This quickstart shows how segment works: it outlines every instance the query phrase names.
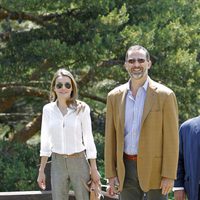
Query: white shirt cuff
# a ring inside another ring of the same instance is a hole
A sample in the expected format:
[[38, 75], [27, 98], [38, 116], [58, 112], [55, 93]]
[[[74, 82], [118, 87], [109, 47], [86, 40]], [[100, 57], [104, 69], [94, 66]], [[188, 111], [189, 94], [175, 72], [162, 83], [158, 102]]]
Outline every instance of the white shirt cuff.
[[184, 190], [184, 188], [182, 187], [173, 187], [172, 191], [175, 192], [173, 191]]

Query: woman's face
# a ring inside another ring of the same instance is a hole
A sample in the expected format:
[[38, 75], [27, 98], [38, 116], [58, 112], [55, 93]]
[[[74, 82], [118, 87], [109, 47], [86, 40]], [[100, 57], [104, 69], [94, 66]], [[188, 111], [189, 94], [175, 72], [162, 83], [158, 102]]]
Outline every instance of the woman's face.
[[69, 99], [72, 91], [72, 83], [70, 78], [66, 76], [58, 76], [55, 82], [55, 85], [54, 90], [57, 96], [58, 100], [61, 99], [65, 99], [65, 100]]

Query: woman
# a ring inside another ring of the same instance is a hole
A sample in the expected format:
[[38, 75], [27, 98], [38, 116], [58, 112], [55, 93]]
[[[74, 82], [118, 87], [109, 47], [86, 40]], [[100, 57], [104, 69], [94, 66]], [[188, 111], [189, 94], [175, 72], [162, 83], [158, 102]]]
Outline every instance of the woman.
[[[100, 179], [100, 176], [97, 170], [96, 161], [96, 149], [92, 133], [90, 113], [90, 109], [88, 105], [82, 102], [81, 102], [82, 107], [85, 107], [84, 111], [78, 112], [78, 103], [80, 103], [77, 99], [77, 85], [75, 80], [71, 73], [64, 69], [59, 69], [54, 76], [51, 85], [50, 96], [51, 102], [47, 104], [43, 107], [43, 111], [41, 133], [41, 150], [40, 148], [41, 164], [39, 169], [39, 173], [37, 181], [40, 188], [45, 189], [46, 186], [45, 181], [45, 175], [44, 170], [49, 156], [52, 156], [51, 171], [51, 176], [52, 194], [53, 200], [67, 200], [69, 195], [70, 184], [71, 182], [77, 200], [89, 200], [89, 193], [84, 184], [88, 182], [91, 179], [94, 183], [98, 183]], [[89, 160], [90, 164], [86, 161]]]

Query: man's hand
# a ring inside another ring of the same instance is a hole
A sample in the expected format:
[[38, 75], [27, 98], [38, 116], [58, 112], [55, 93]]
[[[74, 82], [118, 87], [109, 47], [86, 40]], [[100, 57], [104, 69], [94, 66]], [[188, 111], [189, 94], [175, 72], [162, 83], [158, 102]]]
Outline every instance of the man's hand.
[[163, 195], [167, 195], [172, 189], [174, 184], [174, 180], [172, 179], [167, 178], [163, 177], [161, 181], [160, 189], [161, 188], [162, 189], [162, 193]]
[[186, 198], [185, 191], [183, 190], [175, 190], [174, 192], [174, 196], [175, 200], [186, 200]]
[[86, 105], [84, 102], [80, 101], [78, 101], [77, 104], [77, 109], [76, 113], [79, 114], [81, 110], [83, 112], [84, 112]]
[[119, 188], [119, 182], [117, 177], [111, 177], [113, 178], [109, 178], [109, 180], [108, 184], [109, 184], [107, 188], [107, 191], [108, 195], [112, 197], [113, 196], [119, 193], [119, 191], [118, 186]]

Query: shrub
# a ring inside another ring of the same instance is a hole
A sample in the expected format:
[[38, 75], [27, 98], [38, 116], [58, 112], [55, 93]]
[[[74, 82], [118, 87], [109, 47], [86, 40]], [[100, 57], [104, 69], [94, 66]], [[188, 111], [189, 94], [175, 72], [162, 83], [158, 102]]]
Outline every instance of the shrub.
[[17, 143], [13, 143], [6, 141], [0, 141], [0, 178], [1, 176], [0, 181], [1, 188], [0, 186], [0, 191], [9, 191], [38, 190], [37, 181], [36, 183], [38, 169], [37, 167], [39, 156], [39, 145], [32, 146], [32, 145]]

